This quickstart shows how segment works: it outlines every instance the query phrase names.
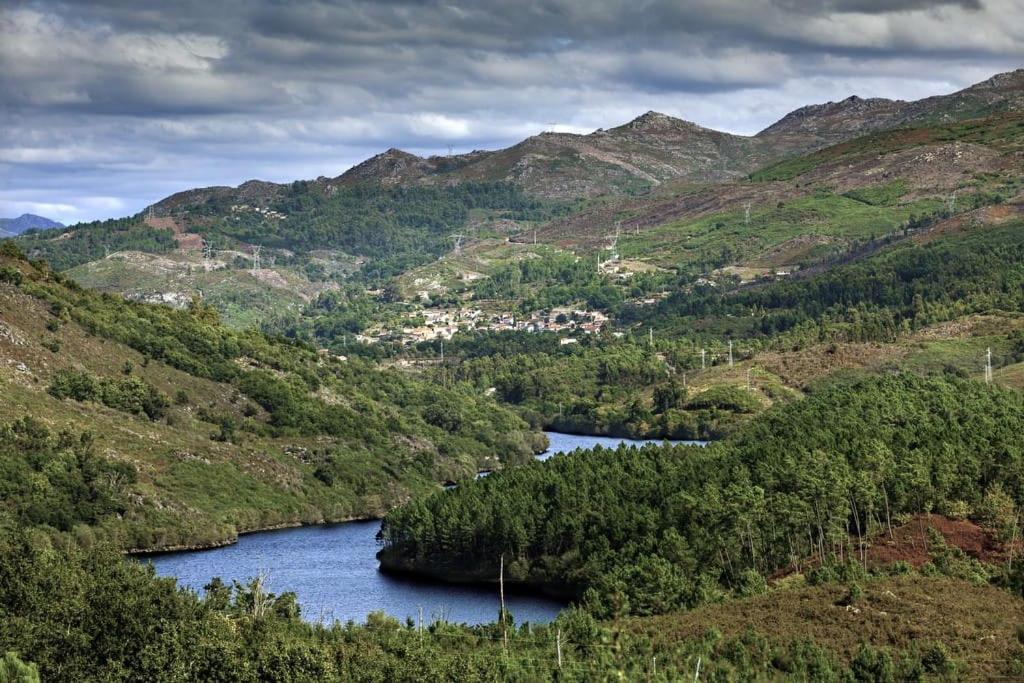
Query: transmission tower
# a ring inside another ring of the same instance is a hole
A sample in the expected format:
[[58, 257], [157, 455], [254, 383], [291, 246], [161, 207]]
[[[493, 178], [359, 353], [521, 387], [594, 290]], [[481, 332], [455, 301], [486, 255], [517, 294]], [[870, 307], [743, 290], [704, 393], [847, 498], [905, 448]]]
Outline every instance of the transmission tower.
[[954, 190], [951, 195], [947, 199], [947, 207], [950, 214], [952, 214], [955, 212], [956, 204], [956, 191]]
[[745, 212], [744, 217], [745, 225], [749, 226], [750, 221], [751, 207], [751, 202], [745, 202], [744, 208]]
[[706, 349], [702, 348], [701, 351], [701, 370], [706, 369]]
[[261, 269], [261, 263], [260, 254], [262, 247], [261, 245], [252, 245], [252, 268], [251, 272], [253, 276], [256, 276], [258, 271]]
[[985, 380], [987, 384], [991, 384], [992, 380], [992, 353], [991, 348], [988, 348], [986, 356], [985, 375]]
[[209, 240], [203, 239], [202, 242], [202, 252], [204, 261], [209, 262], [213, 257], [214, 253], [214, 249], [213, 242]]
[[728, 347], [728, 363], [729, 367], [733, 367], [733, 344], [732, 340], [729, 340]]
[[453, 250], [455, 254], [460, 254], [462, 248], [463, 240], [466, 239], [466, 235], [462, 234], [453, 234], [449, 236], [453, 241]]
[[610, 234], [606, 236], [610, 241], [609, 249], [610, 251], [610, 261], [618, 261], [617, 245], [620, 235], [620, 226], [617, 222], [614, 235]]

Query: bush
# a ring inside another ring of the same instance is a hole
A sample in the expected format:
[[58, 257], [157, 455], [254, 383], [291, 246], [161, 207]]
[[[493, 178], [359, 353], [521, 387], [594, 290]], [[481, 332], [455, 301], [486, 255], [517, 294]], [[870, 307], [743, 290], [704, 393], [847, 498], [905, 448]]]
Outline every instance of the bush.
[[0, 268], [0, 283], [5, 283], [12, 284], [16, 286], [21, 284], [23, 280], [22, 272], [14, 268], [4, 266]]
[[715, 408], [740, 413], [754, 413], [760, 407], [760, 403], [753, 393], [737, 387], [722, 385], [717, 385], [695, 396], [687, 402], [686, 409], [708, 409]]
[[0, 257], [14, 258], [20, 260], [25, 260], [25, 256], [21, 249], [11, 240], [0, 241]]
[[40, 679], [38, 668], [33, 664], [27, 664], [21, 660], [15, 652], [7, 652], [0, 661], [0, 683], [39, 683]]
[[133, 414], [145, 414], [150, 420], [157, 420], [164, 416], [170, 404], [169, 400], [153, 386], [140, 378], [130, 377], [115, 379], [97, 378], [83, 371], [65, 369], [56, 373], [47, 391], [57, 399], [70, 398], [81, 402], [88, 401], [99, 402], [114, 409]]

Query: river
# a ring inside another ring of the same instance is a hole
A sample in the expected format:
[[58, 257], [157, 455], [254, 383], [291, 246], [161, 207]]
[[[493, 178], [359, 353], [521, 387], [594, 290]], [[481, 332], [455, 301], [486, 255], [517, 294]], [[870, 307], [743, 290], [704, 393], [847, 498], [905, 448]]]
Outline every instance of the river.
[[[242, 535], [234, 545], [208, 550], [171, 553], [147, 557], [142, 561], [151, 562], [159, 575], [176, 577], [180, 583], [198, 591], [216, 575], [229, 583], [234, 579], [243, 582], [263, 572], [267, 578], [268, 589], [274, 592], [296, 592], [305, 618], [312, 621], [363, 621], [371, 611], [382, 611], [400, 619], [417, 618], [421, 608], [426, 621], [442, 619], [458, 623], [478, 624], [495, 621], [499, 612], [497, 589], [485, 586], [461, 586], [392, 576], [379, 572], [376, 554], [379, 548], [375, 537], [381, 523], [377, 520], [295, 528]], [[507, 591], [506, 603], [516, 623], [543, 623], [554, 618], [565, 604], [536, 594]], [[542, 461], [558, 453], [597, 446], [614, 447], [621, 443], [637, 445], [660, 442], [584, 436], [549, 432], [550, 449], [537, 457]]]

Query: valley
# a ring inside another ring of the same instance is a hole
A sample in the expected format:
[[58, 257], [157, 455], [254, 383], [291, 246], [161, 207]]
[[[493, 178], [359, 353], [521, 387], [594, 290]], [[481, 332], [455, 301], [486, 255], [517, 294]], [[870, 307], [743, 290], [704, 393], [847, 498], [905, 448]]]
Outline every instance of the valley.
[[652, 111], [623, 124], [585, 134], [546, 131], [503, 149], [432, 157], [391, 149], [332, 177], [182, 190], [124, 218], [28, 229], [0, 242], [0, 581], [0, 642], [9, 668], [32, 665], [61, 680], [258, 680], [985, 680], [1024, 676], [1024, 447], [1024, 69], [952, 93], [915, 101], [851, 98], [799, 108], [753, 136], [732, 135]]

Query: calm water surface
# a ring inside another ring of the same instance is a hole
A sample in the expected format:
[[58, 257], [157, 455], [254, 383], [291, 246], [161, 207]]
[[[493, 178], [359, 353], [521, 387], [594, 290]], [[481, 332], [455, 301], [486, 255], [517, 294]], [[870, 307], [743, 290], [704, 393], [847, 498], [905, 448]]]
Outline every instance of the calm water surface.
[[[292, 591], [296, 593], [306, 619], [313, 621], [351, 620], [362, 623], [371, 611], [381, 611], [403, 620], [407, 617], [417, 618], [420, 608], [427, 620], [439, 619], [472, 624], [493, 622], [498, 616], [498, 597], [496, 587], [461, 586], [402, 578], [380, 573], [375, 555], [379, 548], [375, 537], [380, 525], [379, 520], [305, 527], [243, 535], [235, 545], [210, 550], [173, 553], [148, 557], [142, 560], [153, 564], [158, 574], [177, 577], [180, 583], [198, 591], [216, 575], [229, 583], [233, 580], [246, 581], [263, 571], [268, 574], [269, 591], [278, 592]], [[536, 594], [506, 593], [506, 601], [516, 623], [551, 621], [565, 604]], [[596, 446], [614, 447], [621, 443], [640, 445], [654, 442], [548, 433], [551, 446], [539, 459], [546, 459], [557, 453]]]

